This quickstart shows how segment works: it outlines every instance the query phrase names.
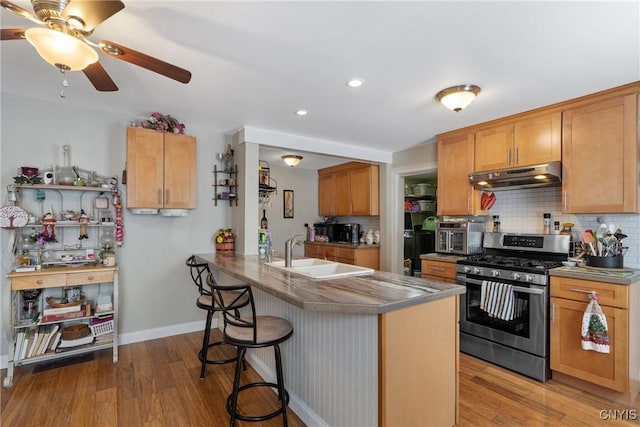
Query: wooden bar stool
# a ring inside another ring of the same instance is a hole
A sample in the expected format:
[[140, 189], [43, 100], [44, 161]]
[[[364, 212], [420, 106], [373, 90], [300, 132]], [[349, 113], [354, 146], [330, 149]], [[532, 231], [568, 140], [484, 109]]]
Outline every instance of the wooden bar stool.
[[[227, 344], [232, 345], [222, 340], [210, 343], [211, 326], [213, 317], [216, 311], [222, 311], [222, 307], [218, 306], [211, 292], [204, 287], [204, 283], [211, 274], [208, 263], [200, 263], [196, 261], [194, 254], [186, 260], [186, 265], [189, 267], [192, 280], [197, 287], [200, 294], [196, 300], [196, 306], [207, 311], [207, 316], [203, 339], [202, 347], [198, 353], [198, 358], [202, 363], [201, 368], [200, 379], [203, 380], [205, 376], [206, 364], [226, 364], [238, 360], [237, 351], [235, 357], [224, 359], [208, 359], [208, 351], [210, 347], [220, 346]], [[249, 297], [235, 299], [235, 305], [229, 309], [237, 311], [240, 308], [249, 304]], [[210, 280], [214, 280], [212, 276]]]
[[[254, 422], [261, 422], [275, 417], [282, 413], [284, 427], [287, 427], [287, 408], [289, 397], [284, 385], [284, 378], [279, 344], [290, 338], [293, 333], [293, 327], [290, 322], [283, 318], [264, 315], [257, 316], [251, 286], [246, 284], [225, 286], [216, 285], [210, 274], [207, 280], [216, 300], [222, 306], [224, 322], [223, 336], [225, 341], [236, 346], [238, 350], [238, 362], [236, 366], [233, 390], [227, 399], [226, 408], [230, 415], [230, 426], [234, 427], [236, 419]], [[244, 362], [247, 349], [273, 347], [274, 349], [277, 383], [262, 381], [240, 385], [241, 368], [239, 362]], [[276, 388], [280, 407], [271, 413], [260, 415], [250, 415], [238, 413], [238, 406], [239, 394], [243, 391], [255, 387]], [[234, 307], [244, 298], [248, 298], [250, 313], [242, 318]], [[234, 296], [229, 291], [240, 292]]]

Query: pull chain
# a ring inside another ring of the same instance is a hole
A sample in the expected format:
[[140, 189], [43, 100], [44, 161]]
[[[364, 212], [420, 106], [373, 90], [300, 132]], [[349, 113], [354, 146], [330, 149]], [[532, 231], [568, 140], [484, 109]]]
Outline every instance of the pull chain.
[[66, 78], [65, 71], [62, 67], [59, 71], [63, 74], [63, 78], [61, 84], [62, 88], [60, 92], [60, 96], [61, 98], [65, 98], [66, 96], [65, 92], [65, 88], [68, 87], [68, 82]]

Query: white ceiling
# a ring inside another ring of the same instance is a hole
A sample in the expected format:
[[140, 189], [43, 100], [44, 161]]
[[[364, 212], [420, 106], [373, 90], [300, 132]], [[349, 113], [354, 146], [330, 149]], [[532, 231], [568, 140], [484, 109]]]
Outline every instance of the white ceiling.
[[[243, 126], [312, 138], [314, 149], [296, 147], [295, 138], [288, 138], [289, 148], [275, 148], [274, 158], [297, 149], [326, 154], [336, 154], [330, 141], [345, 145], [350, 157], [372, 160], [371, 152], [385, 155], [434, 140], [435, 134], [640, 80], [640, 1], [495, 1], [416, 1], [406, 2], [340, 1], [255, 2], [221, 1], [128, 1], [124, 9], [100, 25], [90, 39], [95, 42], [105, 38], [190, 70], [194, 76], [187, 86], [133, 65], [101, 54], [101, 63], [121, 89], [116, 93], [97, 93], [81, 72], [68, 73], [67, 103], [130, 113], [132, 120], [142, 120], [154, 110], [177, 117], [189, 127], [198, 125], [229, 134]], [[39, 98], [58, 99], [62, 77], [57, 70], [43, 61], [25, 40], [1, 42], [1, 91]], [[433, 99], [441, 88], [470, 82], [483, 88], [477, 100], [459, 114], [449, 111]], [[0, 13], [2, 28], [26, 28], [36, 25], [3, 9]], [[361, 89], [346, 88], [345, 81], [355, 76], [365, 80]], [[302, 108], [310, 111], [307, 117], [298, 117], [293, 112]], [[18, 0], [14, 3], [31, 10], [29, 1]]]

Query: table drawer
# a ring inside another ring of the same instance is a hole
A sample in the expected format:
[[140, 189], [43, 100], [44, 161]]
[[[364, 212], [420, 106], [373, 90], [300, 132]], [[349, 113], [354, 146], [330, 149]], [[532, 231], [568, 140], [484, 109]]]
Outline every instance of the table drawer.
[[46, 288], [57, 287], [66, 285], [66, 274], [43, 274], [41, 275], [34, 275], [22, 277], [13, 277], [11, 280], [11, 286], [12, 290], [34, 289], [41, 288]]
[[589, 291], [596, 291], [598, 294], [598, 303], [601, 305], [621, 308], [624, 309], [629, 309], [629, 286], [625, 285], [618, 285], [610, 283], [571, 278], [551, 276], [551, 296], [566, 299], [584, 302], [589, 302]]
[[66, 282], [67, 286], [74, 285], [79, 285], [96, 283], [111, 282], [113, 281], [114, 275], [113, 271], [96, 271], [92, 272], [87, 272], [71, 273], [67, 274], [67, 278]]

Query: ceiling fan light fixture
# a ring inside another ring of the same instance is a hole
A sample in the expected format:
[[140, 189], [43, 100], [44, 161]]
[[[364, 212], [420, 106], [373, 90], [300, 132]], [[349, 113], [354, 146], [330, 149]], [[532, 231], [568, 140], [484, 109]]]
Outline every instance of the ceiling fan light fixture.
[[281, 157], [282, 159], [288, 166], [293, 167], [299, 164], [303, 157], [298, 155], [285, 155]]
[[88, 44], [77, 38], [59, 31], [45, 28], [30, 28], [25, 31], [25, 37], [36, 49], [39, 54], [45, 61], [62, 70], [69, 71], [79, 71], [98, 61], [98, 53]]
[[472, 84], [466, 84], [447, 88], [437, 93], [435, 98], [446, 107], [455, 112], [459, 112], [470, 104], [481, 91], [480, 87]]

